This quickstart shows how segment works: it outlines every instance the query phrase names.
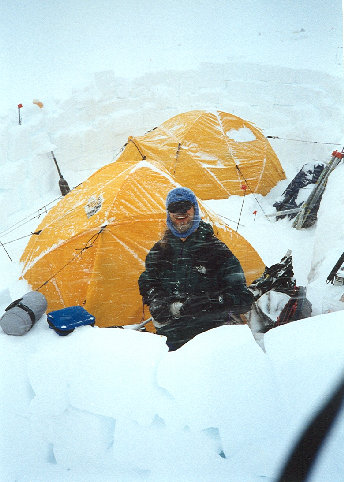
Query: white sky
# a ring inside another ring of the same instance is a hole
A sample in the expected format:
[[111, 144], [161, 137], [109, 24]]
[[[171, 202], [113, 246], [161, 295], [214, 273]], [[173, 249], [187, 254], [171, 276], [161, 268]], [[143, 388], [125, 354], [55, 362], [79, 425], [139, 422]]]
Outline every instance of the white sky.
[[70, 93], [72, 88], [78, 86], [95, 72], [113, 70], [118, 76], [131, 77], [153, 70], [182, 69], [195, 68], [201, 62], [223, 62], [235, 60], [277, 64], [289, 67], [318, 69], [336, 75], [341, 75], [342, 63], [342, 6], [339, 0], [244, 0], [69, 0], [3, 0], [1, 7], [0, 34], [1, 92], [0, 109], [16, 107], [18, 103], [31, 102], [35, 98], [42, 100], [47, 96], [60, 97]]

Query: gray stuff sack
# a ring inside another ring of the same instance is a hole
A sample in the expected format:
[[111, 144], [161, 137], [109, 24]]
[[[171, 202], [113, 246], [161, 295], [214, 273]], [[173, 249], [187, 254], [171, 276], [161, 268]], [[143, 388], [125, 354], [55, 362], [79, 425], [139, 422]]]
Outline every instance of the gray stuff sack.
[[8, 335], [21, 336], [28, 332], [33, 326], [44, 314], [47, 308], [47, 302], [45, 297], [42, 293], [35, 291], [30, 291], [21, 298], [12, 302], [5, 310], [5, 312], [0, 319], [0, 325], [3, 331]]

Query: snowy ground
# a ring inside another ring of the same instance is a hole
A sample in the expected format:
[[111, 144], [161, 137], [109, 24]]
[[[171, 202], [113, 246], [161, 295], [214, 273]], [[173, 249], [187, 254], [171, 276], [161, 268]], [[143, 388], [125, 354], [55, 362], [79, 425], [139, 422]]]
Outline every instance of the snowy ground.
[[[0, 116], [0, 207], [2, 214], [0, 233], [0, 315], [9, 303], [30, 290], [24, 281], [18, 281], [21, 269], [18, 261], [30, 234], [35, 229], [44, 213], [60, 195], [57, 172], [49, 152], [53, 150], [69, 186], [75, 186], [100, 167], [114, 160], [129, 135], [140, 135], [176, 114], [193, 109], [217, 109], [232, 113], [254, 123], [268, 136], [275, 136], [271, 143], [287, 175], [267, 196], [246, 195], [238, 232], [249, 240], [267, 265], [278, 262], [288, 249], [292, 250], [296, 281], [307, 288], [308, 297], [313, 304], [313, 317], [268, 331], [264, 338], [266, 353], [257, 344], [247, 326], [227, 326], [202, 334], [174, 353], [168, 353], [163, 339], [153, 334], [85, 327], [64, 338], [58, 336], [49, 329], [44, 316], [25, 337], [10, 337], [1, 332], [2, 375], [0, 386], [1, 435], [0, 440], [1, 480], [5, 482], [59, 481], [102, 482], [108, 481], [205, 482], [224, 480], [233, 482], [274, 480], [292, 442], [315, 409], [324, 401], [342, 373], [344, 364], [342, 288], [325, 284], [326, 276], [343, 250], [344, 202], [340, 187], [344, 181], [344, 166], [340, 165], [331, 176], [321, 204], [317, 225], [307, 230], [294, 230], [288, 220], [275, 221], [267, 215], [274, 212], [273, 204], [304, 163], [329, 160], [333, 150], [343, 147], [343, 79], [337, 72], [325, 73], [326, 46], [334, 48], [333, 37], [322, 45], [319, 64], [311, 57], [312, 33], [301, 31], [301, 25], [293, 33], [274, 30], [276, 40], [292, 60], [283, 67], [278, 64], [278, 49], [273, 49], [273, 62], [258, 63], [249, 55], [216, 63], [204, 62], [191, 70], [182, 69], [147, 73], [139, 77], [119, 78], [111, 70], [98, 72], [82, 87], [59, 99], [46, 98], [43, 109], [25, 102], [19, 127], [16, 108]], [[342, 481], [344, 470], [342, 454], [344, 414], [342, 414], [313, 473], [312, 482]], [[243, 199], [233, 196], [228, 199], [206, 202], [236, 230]], [[308, 47], [308, 61], [302, 67], [299, 46], [303, 41]], [[293, 64], [293, 47], [299, 54], [299, 65]]]

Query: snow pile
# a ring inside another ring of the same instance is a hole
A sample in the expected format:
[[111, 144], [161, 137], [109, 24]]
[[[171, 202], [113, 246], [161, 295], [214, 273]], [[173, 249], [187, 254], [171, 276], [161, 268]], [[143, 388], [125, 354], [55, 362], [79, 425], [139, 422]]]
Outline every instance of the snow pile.
[[340, 192], [341, 187], [344, 181], [344, 165], [341, 163], [330, 177], [322, 199], [318, 214], [318, 221], [315, 229], [312, 265], [308, 278], [309, 284], [309, 291], [312, 295], [314, 306], [314, 311], [319, 314], [333, 311], [344, 310], [344, 303], [340, 299], [343, 293], [343, 287], [330, 285], [326, 286], [324, 282], [344, 250], [343, 243], [344, 209], [344, 199]]
[[[266, 354], [258, 347], [247, 326], [231, 326], [221, 327], [200, 335], [176, 352], [168, 353], [163, 338], [149, 333], [140, 333], [130, 330], [83, 327], [67, 337], [60, 337], [51, 331], [43, 319], [23, 338], [0, 337], [3, 371], [1, 387], [2, 433], [0, 452], [2, 460], [3, 480], [85, 480], [144, 480], [165, 481], [258, 480], [260, 476], [273, 480], [292, 440], [312, 411], [321, 404], [338, 379], [344, 365], [344, 351], [341, 341], [344, 330], [339, 313], [297, 322], [275, 329], [266, 335]], [[342, 461], [324, 454], [327, 472], [332, 474], [331, 480], [339, 480], [344, 468]], [[342, 445], [342, 431], [338, 428], [332, 441], [330, 454], [340, 454]]]

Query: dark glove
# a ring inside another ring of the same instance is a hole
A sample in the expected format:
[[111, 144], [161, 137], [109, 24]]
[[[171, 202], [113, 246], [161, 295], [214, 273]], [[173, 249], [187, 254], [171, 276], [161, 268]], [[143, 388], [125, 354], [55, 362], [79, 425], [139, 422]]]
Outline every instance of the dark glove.
[[162, 324], [167, 323], [170, 321], [171, 314], [170, 311], [170, 302], [168, 299], [164, 298], [159, 298], [161, 299], [154, 299], [150, 302], [149, 307], [150, 312], [154, 319], [158, 322]]
[[196, 315], [202, 312], [209, 312], [209, 313], [223, 309], [225, 309], [223, 298], [220, 296], [215, 296], [212, 298], [205, 294], [203, 295], [193, 295], [187, 298], [180, 310], [180, 316], [187, 316]]

